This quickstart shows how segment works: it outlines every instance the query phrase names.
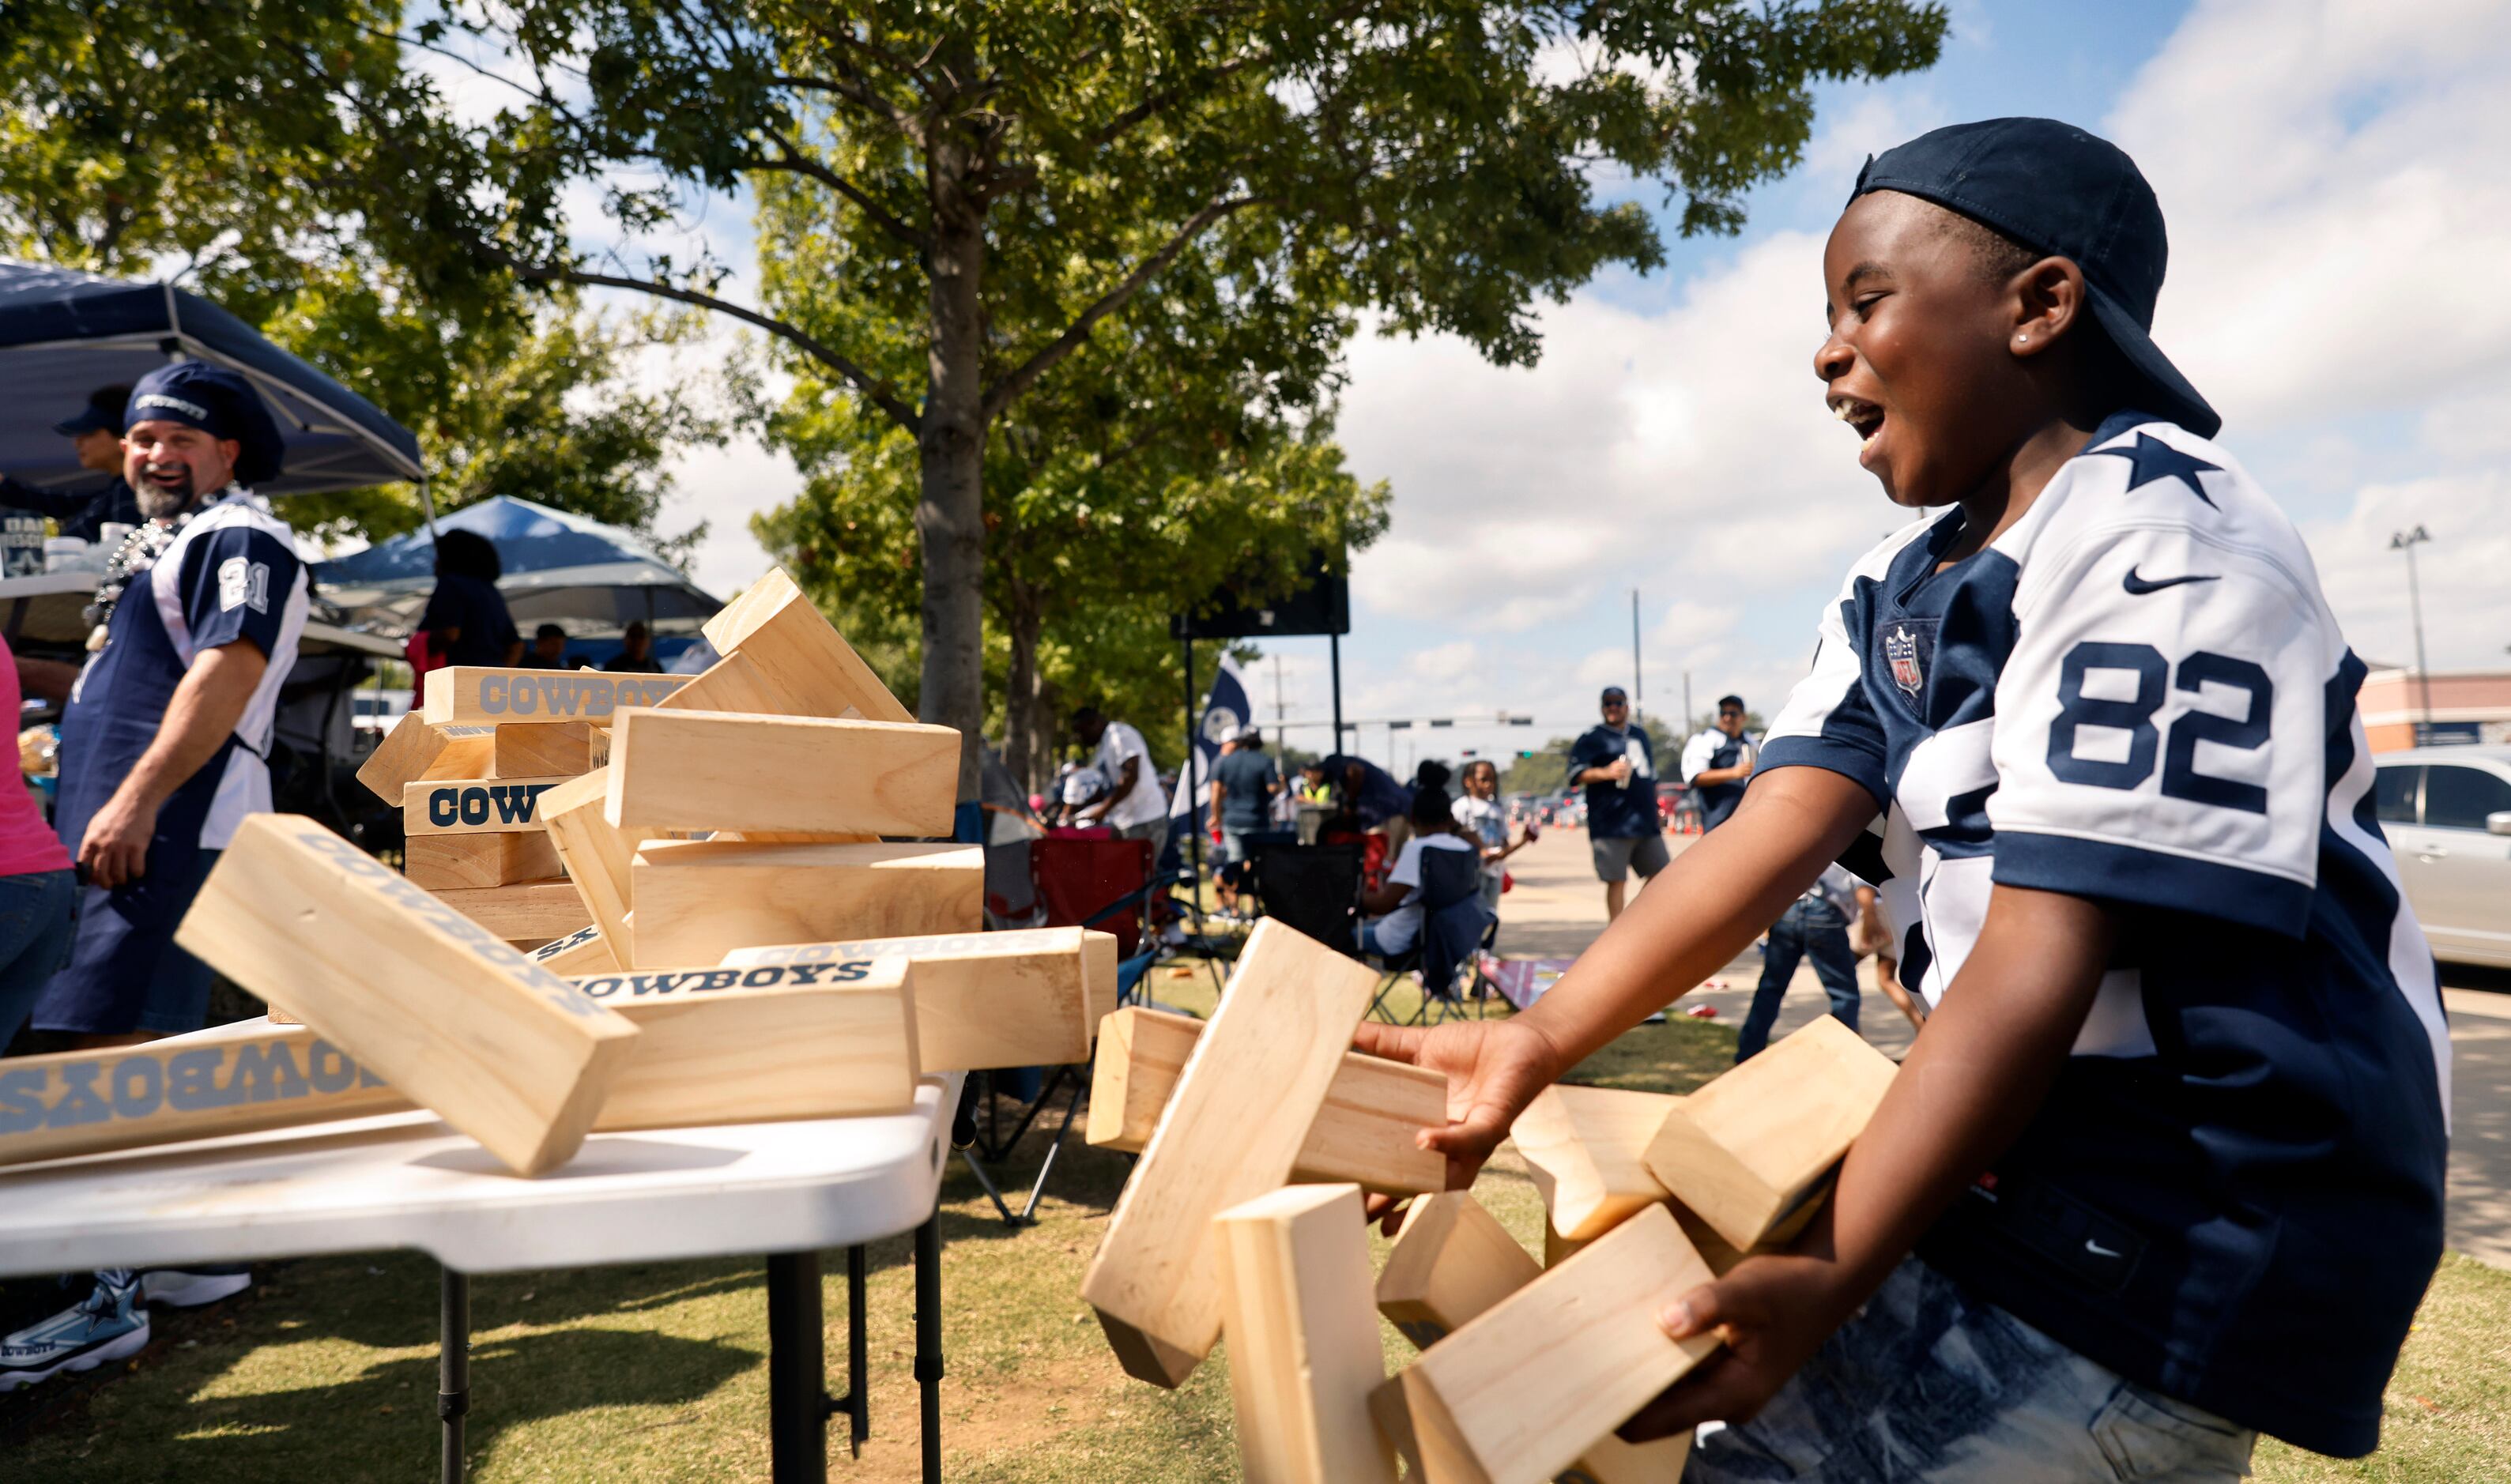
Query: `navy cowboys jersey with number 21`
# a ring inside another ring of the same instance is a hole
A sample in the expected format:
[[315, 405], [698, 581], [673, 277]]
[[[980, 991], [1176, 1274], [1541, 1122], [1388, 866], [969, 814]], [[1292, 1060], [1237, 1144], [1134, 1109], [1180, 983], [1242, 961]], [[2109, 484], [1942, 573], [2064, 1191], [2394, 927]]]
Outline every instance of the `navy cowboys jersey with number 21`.
[[2119, 910], [2115, 959], [2051, 1098], [2019, 1142], [1920, 1245], [1921, 1256], [1992, 1302], [2129, 1379], [2321, 1452], [2361, 1454], [2376, 1441], [2381, 1390], [2439, 1252], [2450, 1051], [2431, 959], [2372, 812], [2373, 772], [2354, 700], [2365, 666], [2347, 650], [2294, 525], [2221, 448], [2167, 422], [2121, 413], [2054, 476], [2026, 514], [1985, 550], [1938, 572], [1963, 528], [1959, 508], [1903, 529], [1860, 559], [1822, 623], [1815, 664], [1768, 733], [1760, 767], [1822, 766], [1864, 784], [1884, 813], [1842, 862], [1876, 884], [1900, 939], [1904, 982], [1940, 1003], [1979, 935], [1993, 883], [2099, 898]]

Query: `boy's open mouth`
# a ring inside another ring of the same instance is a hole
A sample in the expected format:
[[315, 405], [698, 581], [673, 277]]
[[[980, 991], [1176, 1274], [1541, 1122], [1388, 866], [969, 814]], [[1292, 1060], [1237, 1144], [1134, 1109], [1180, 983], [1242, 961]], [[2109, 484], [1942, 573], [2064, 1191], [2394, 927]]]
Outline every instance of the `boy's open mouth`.
[[1852, 397], [1836, 396], [1829, 400], [1830, 408], [1836, 419], [1851, 426], [1862, 438], [1861, 454], [1871, 449], [1885, 421], [1885, 413], [1879, 405]]

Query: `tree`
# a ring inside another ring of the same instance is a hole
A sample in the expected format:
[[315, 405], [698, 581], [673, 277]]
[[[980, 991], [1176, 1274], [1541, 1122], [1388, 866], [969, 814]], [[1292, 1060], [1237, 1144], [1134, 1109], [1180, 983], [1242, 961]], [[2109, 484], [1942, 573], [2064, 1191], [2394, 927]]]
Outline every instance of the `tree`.
[[[945, 6], [902, 0], [453, 0], [405, 36], [515, 92], [492, 118], [458, 118], [433, 77], [409, 69], [384, 81], [295, 34], [309, 0], [265, 0], [251, 22], [272, 37], [245, 66], [288, 95], [318, 93], [359, 137], [328, 199], [356, 206], [364, 232], [433, 293], [483, 275], [638, 291], [708, 308], [766, 331], [916, 443], [921, 712], [974, 735], [983, 711], [985, 467], [997, 422], [1192, 250], [1216, 266], [1233, 300], [1260, 314], [1282, 298], [1369, 311], [1391, 332], [1451, 331], [1506, 364], [1535, 358], [1534, 301], [1563, 297], [1605, 264], [1657, 265], [1662, 246], [1638, 204], [1601, 201], [1596, 181], [1607, 172], [1661, 183], [1680, 205], [1680, 231], [1732, 230], [1745, 188], [1796, 163], [1810, 126], [1813, 81], [1898, 73], [1932, 61], [1946, 27], [1943, 9], [1917, 0], [1651, 0], [1616, 7], [1550, 0], [1474, 6], [1455, 0]], [[723, 266], [709, 256], [596, 248], [578, 241], [564, 202], [589, 185], [625, 231], [688, 223], [693, 193], [755, 189], [772, 180], [809, 194], [838, 271], [818, 292], [868, 307], [865, 338], [833, 342], [725, 292]], [[125, 0], [179, 35], [194, 21], [189, 0]], [[220, 56], [199, 78], [216, 87], [239, 62]], [[963, 760], [962, 796], [974, 796], [974, 754]]]

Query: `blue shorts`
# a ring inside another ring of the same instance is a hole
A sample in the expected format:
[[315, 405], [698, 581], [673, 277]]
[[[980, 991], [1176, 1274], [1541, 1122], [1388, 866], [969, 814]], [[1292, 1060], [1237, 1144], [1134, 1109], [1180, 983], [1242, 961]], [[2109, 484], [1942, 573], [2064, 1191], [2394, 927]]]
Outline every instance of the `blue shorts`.
[[1753, 1421], [1713, 1431], [1699, 1439], [1683, 1476], [1685, 1484], [1730, 1484], [1781, 1480], [1845, 1484], [1889, 1480], [1926, 1484], [2073, 1484], [2089, 1480], [2136, 1480], [2143, 1484], [2233, 1484], [2246, 1474], [2257, 1433], [2126, 1380], [1993, 1306], [1970, 1297], [1951, 1280], [1914, 1257], [1905, 1259], [1857, 1315], [1839, 1329]]
[[110, 892], [92, 885], [81, 890], [69, 963], [46, 986], [35, 1006], [33, 1023], [38, 1030], [96, 1035], [123, 1035], [138, 1029], [174, 1035], [202, 1028], [214, 976], [209, 967], [173, 943], [174, 933], [221, 851], [168, 852], [162, 838], [150, 852], [146, 875]]
[[0, 1046], [5, 1046], [29, 1017], [38, 996], [67, 959], [73, 925], [73, 906], [78, 891], [74, 872], [66, 868], [0, 877]]

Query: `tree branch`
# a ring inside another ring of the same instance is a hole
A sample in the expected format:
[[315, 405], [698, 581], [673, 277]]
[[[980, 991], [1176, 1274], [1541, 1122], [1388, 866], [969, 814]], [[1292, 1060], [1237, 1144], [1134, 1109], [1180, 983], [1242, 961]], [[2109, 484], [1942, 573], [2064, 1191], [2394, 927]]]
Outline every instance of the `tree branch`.
[[1230, 214], [1253, 207], [1277, 204], [1270, 198], [1241, 197], [1214, 201], [1190, 216], [1168, 241], [1089, 306], [1059, 336], [984, 393], [981, 413], [988, 421], [1027, 390], [1042, 373], [1087, 341], [1096, 323], [1130, 300], [1140, 288], [1174, 260], [1202, 231]]
[[931, 251], [931, 234], [919, 230], [885, 209], [866, 192], [823, 163], [804, 153], [793, 140], [772, 132], [761, 131], [779, 146], [783, 153], [777, 158], [753, 157], [750, 168], [765, 171], [782, 171], [800, 173], [823, 184], [856, 206], [880, 228], [898, 241], [920, 251]]

